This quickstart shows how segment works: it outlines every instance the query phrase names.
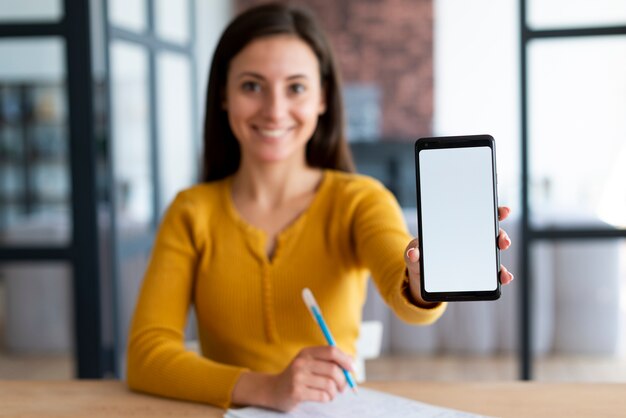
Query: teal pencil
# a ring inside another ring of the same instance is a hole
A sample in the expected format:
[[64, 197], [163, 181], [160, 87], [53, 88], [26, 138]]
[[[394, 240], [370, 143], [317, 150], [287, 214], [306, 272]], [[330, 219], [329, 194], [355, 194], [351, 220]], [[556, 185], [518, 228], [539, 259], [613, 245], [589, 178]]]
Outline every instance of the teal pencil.
[[[321, 311], [310, 289], [304, 288], [302, 292], [302, 296], [305, 304], [309, 310], [317, 324], [318, 324], [329, 346], [336, 346], [334, 339], [321, 313]], [[349, 371], [342, 368], [342, 370], [350, 387], [355, 394], [357, 393], [357, 386], [355, 381]]]

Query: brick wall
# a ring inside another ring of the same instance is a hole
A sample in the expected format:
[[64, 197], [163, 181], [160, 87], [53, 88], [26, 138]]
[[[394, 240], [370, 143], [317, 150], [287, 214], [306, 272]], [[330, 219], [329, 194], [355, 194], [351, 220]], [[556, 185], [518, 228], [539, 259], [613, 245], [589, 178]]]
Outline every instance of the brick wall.
[[[432, 0], [309, 0], [301, 3], [311, 9], [317, 16], [330, 38], [339, 62], [344, 82], [348, 84], [374, 84], [380, 89], [381, 135], [384, 139], [401, 140], [415, 140], [420, 136], [431, 135], [433, 107], [433, 9]], [[241, 10], [253, 5], [264, 3], [264, 0], [236, 0], [236, 10]]]

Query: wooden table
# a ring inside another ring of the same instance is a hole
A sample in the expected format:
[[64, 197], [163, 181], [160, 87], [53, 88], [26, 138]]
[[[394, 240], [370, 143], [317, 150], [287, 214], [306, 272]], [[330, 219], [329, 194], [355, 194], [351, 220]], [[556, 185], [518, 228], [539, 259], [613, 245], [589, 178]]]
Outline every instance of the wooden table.
[[[507, 417], [626, 417], [626, 384], [509, 382], [487, 383], [463, 383], [399, 381], [395, 382], [369, 382], [364, 386], [428, 403], [486, 415]], [[205, 418], [222, 417], [224, 411], [210, 406], [171, 400], [130, 392], [121, 381], [0, 381], [0, 417], [200, 417]]]

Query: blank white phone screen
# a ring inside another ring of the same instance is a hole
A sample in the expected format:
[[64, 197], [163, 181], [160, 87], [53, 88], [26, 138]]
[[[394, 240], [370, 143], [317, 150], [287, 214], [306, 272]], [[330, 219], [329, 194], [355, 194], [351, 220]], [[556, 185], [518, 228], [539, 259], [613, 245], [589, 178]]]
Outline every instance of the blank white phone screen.
[[427, 292], [493, 291], [497, 288], [498, 272], [496, 246], [496, 217], [491, 147], [474, 147], [424, 150], [419, 151], [420, 188], [422, 219], [422, 239], [424, 270], [424, 287]]

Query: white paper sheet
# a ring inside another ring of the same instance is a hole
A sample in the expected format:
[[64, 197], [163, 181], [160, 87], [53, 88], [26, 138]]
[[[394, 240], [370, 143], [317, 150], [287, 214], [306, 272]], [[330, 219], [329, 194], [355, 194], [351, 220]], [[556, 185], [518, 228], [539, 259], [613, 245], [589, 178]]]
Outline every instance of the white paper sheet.
[[349, 391], [338, 396], [330, 403], [305, 402], [289, 413], [282, 413], [255, 407], [248, 407], [240, 409], [229, 409], [223, 417], [227, 418], [313, 418], [358, 417], [362, 418], [379, 417], [426, 418], [475, 418], [484, 416], [431, 405], [378, 391], [363, 388], [359, 388], [358, 396]]

